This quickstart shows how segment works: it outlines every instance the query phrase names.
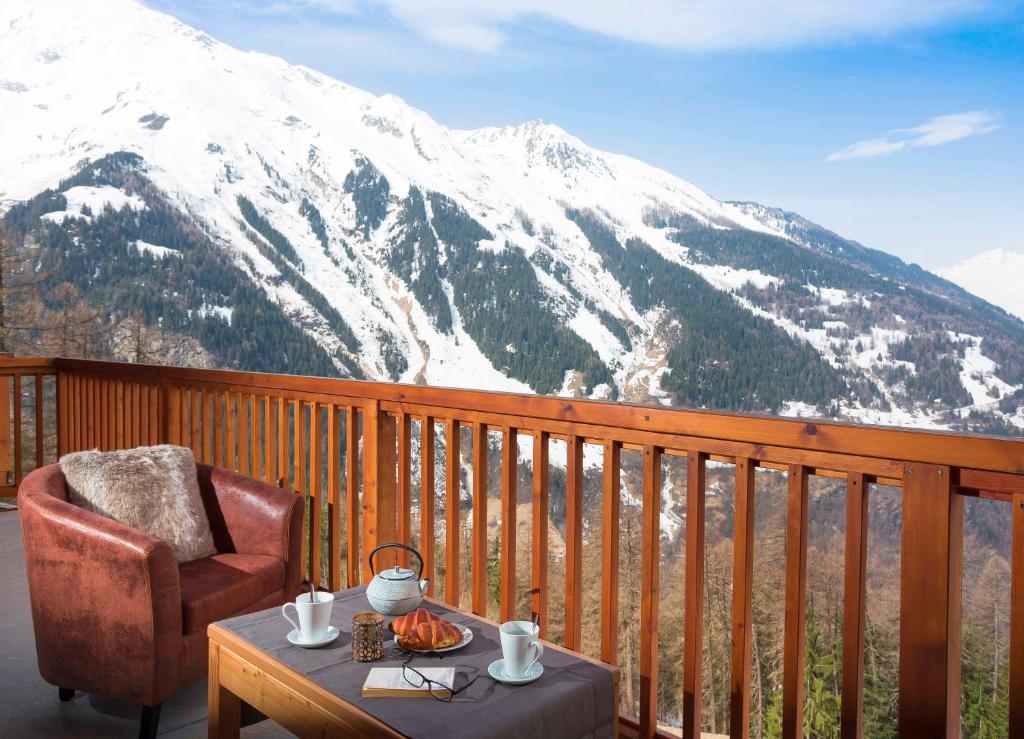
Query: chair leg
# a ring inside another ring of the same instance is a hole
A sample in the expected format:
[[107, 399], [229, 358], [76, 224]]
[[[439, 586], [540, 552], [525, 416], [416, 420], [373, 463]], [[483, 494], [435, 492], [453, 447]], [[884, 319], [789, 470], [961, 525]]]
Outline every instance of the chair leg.
[[75, 689], [72, 688], [58, 687], [58, 693], [60, 702], [67, 702], [72, 700], [75, 694]]
[[140, 722], [139, 739], [156, 739], [161, 705], [160, 703], [154, 707], [143, 705], [142, 708]]

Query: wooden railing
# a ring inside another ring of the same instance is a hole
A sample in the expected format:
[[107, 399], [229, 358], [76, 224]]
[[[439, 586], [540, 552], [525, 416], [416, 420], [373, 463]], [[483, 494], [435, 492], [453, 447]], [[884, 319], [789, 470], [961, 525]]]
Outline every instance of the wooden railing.
[[[444, 574], [443, 599], [463, 604], [461, 549], [450, 540], [460, 529], [462, 428], [472, 430], [468, 606], [484, 614], [489, 604], [487, 516], [489, 431], [500, 432], [500, 534], [498, 619], [511, 618], [517, 611], [517, 471], [521, 436], [533, 439], [528, 605], [548, 632], [549, 445], [556, 440], [565, 445], [565, 541], [564, 644], [578, 650], [583, 642], [584, 446], [602, 446], [601, 531], [587, 536], [600, 548], [599, 654], [608, 663], [618, 659], [621, 458], [624, 450], [642, 453], [640, 578], [639, 712], [623, 725], [644, 737], [657, 732], [660, 523], [662, 458], [681, 457], [686, 460], [685, 621], [682, 711], [683, 737], [701, 735], [706, 475], [711, 461], [735, 466], [730, 699], [732, 736], [749, 734], [756, 468], [784, 470], [787, 481], [782, 735], [802, 737], [809, 483], [814, 476], [846, 480], [846, 515], [843, 608], [841, 724], [844, 738], [862, 735], [868, 502], [872, 484], [902, 487], [902, 546], [900, 558], [899, 733], [908, 737], [954, 736], [959, 732], [961, 586], [964, 496], [978, 496], [1007, 503], [1013, 535], [1010, 604], [1010, 737], [1024, 737], [1024, 442], [1017, 440], [405, 385], [59, 359], [1, 361], [3, 378], [34, 377], [37, 439], [43, 413], [40, 378], [56, 372], [56, 453], [92, 448], [110, 449], [165, 442], [192, 447], [197, 458], [311, 494], [307, 554], [312, 582], [332, 589], [367, 581], [365, 553], [379, 542], [421, 540], [427, 573]], [[435, 517], [435, 453], [444, 449], [444, 540]], [[14, 480], [21, 478], [20, 398], [15, 396]], [[443, 425], [443, 448], [434, 434]], [[435, 543], [444, 561], [434, 561]]]

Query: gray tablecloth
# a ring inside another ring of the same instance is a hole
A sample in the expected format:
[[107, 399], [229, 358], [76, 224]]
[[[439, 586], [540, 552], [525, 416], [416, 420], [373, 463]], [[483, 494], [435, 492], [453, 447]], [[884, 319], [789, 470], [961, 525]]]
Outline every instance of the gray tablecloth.
[[426, 604], [430, 610], [455, 623], [465, 624], [475, 635], [470, 645], [439, 657], [415, 657], [412, 666], [457, 666], [457, 689], [476, 668], [481, 678], [447, 704], [428, 698], [363, 698], [360, 690], [372, 666], [400, 666], [405, 659], [386, 632], [384, 658], [368, 665], [351, 660], [351, 618], [358, 612], [370, 610], [364, 594], [365, 586], [337, 592], [330, 622], [342, 633], [334, 643], [317, 649], [304, 649], [292, 645], [284, 638], [291, 628], [276, 608], [219, 622], [224, 626], [268, 654], [409, 737], [462, 737], [516, 739], [521, 737], [582, 738], [612, 737], [617, 716], [612, 676], [608, 670], [556, 650], [546, 650], [543, 657], [544, 675], [532, 684], [514, 687], [498, 683], [487, 676], [487, 664], [501, 657], [498, 629], [469, 615]]

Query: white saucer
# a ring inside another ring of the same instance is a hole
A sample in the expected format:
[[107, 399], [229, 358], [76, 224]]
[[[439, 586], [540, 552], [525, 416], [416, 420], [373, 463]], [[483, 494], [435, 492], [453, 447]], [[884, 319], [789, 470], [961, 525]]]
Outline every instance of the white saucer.
[[290, 643], [296, 646], [307, 648], [313, 648], [322, 646], [330, 643], [337, 639], [340, 632], [335, 626], [329, 626], [326, 634], [322, 639], [315, 641], [303, 641], [299, 639], [299, 629], [293, 629], [287, 634], [287, 638]]
[[504, 659], [498, 659], [488, 665], [488, 672], [491, 677], [500, 682], [511, 685], [522, 685], [530, 683], [538, 679], [543, 673], [543, 665], [538, 662], [533, 664], [525, 677], [516, 678], [506, 675], [504, 671]]

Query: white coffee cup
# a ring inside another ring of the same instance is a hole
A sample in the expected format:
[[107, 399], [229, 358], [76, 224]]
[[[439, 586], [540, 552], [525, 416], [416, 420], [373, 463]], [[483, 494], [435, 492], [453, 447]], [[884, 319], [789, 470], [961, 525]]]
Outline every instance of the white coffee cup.
[[505, 674], [513, 678], [521, 678], [527, 676], [534, 664], [538, 662], [543, 653], [543, 647], [539, 640], [539, 627], [531, 621], [518, 620], [502, 623], [499, 628]]
[[[311, 601], [309, 592], [300, 594], [295, 601], [286, 603], [282, 608], [282, 613], [285, 619], [299, 632], [297, 641], [309, 643], [318, 641], [327, 637], [334, 597], [332, 593], [316, 591], [316, 601]], [[296, 609], [298, 620], [298, 625], [289, 617], [287, 610], [290, 606]]]

